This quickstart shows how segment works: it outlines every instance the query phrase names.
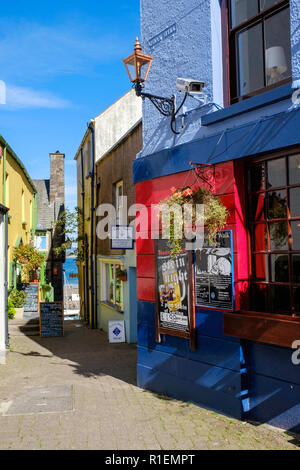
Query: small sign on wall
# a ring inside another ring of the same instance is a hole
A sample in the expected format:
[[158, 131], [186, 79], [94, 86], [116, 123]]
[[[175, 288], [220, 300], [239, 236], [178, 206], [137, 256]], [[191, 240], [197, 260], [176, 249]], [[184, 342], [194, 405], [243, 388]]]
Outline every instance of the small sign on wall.
[[123, 321], [110, 321], [109, 324], [109, 342], [112, 343], [123, 343], [126, 341], [125, 338], [125, 322]]
[[133, 250], [134, 248], [134, 232], [133, 227], [129, 226], [112, 226], [111, 229], [111, 245], [110, 247], [113, 251], [114, 249], [119, 250]]

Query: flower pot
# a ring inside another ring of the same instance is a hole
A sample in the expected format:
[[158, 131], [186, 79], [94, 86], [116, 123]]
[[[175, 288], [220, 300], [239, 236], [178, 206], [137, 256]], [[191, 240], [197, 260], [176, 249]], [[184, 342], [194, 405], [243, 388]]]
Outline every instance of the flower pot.
[[15, 319], [23, 319], [24, 315], [24, 307], [20, 308], [19, 308], [14, 307], [16, 313], [15, 314]]
[[127, 280], [127, 275], [122, 275], [124, 276], [119, 276], [118, 275], [117, 280], [124, 282], [128, 281]]

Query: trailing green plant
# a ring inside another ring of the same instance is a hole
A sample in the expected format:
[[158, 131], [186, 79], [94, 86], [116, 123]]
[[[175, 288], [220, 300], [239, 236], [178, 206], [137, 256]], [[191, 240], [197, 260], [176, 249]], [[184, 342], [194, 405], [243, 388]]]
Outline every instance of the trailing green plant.
[[44, 261], [44, 255], [36, 250], [33, 246], [29, 245], [20, 245], [19, 247], [14, 249], [14, 256], [15, 260], [21, 264], [22, 278], [25, 282], [30, 282], [36, 279], [36, 273], [37, 269], [41, 267]]
[[13, 320], [15, 316], [16, 311], [15, 310], [13, 306], [12, 301], [8, 299], [8, 318], [9, 320]]
[[24, 291], [16, 290], [18, 289], [14, 289], [10, 292], [9, 296], [9, 300], [11, 301], [13, 307], [16, 308], [21, 308], [23, 307], [26, 300], [26, 295]]
[[[169, 231], [169, 248], [173, 259], [182, 249], [182, 242], [186, 228], [182, 222], [182, 209], [189, 207], [190, 213], [190, 219], [191, 225], [189, 229], [195, 231], [198, 222], [202, 221], [209, 244], [215, 247], [217, 231], [225, 227], [229, 212], [220, 199], [209, 190], [196, 186], [192, 189], [189, 185], [181, 189], [171, 187], [171, 196], [160, 202], [160, 208], [159, 217], [163, 219], [164, 206], [167, 205], [170, 216], [170, 223], [168, 227]], [[197, 211], [197, 205], [203, 205], [204, 209], [202, 219], [198, 221], [199, 215]], [[180, 214], [176, 214], [171, 208], [180, 206]]]
[[85, 248], [84, 243], [84, 229], [82, 209], [77, 206], [73, 211], [66, 209], [60, 216], [56, 224], [55, 228], [56, 232], [61, 234], [64, 240], [61, 244], [53, 249], [56, 256], [58, 256], [68, 251], [68, 255], [75, 256], [78, 260], [83, 261]]

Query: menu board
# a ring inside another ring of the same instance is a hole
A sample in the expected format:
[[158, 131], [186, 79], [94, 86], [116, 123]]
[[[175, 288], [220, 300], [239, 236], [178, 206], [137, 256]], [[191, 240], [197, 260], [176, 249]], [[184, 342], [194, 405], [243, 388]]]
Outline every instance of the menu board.
[[40, 307], [40, 333], [41, 337], [59, 337], [64, 335], [64, 313], [63, 302], [41, 302]]
[[204, 239], [203, 247], [195, 250], [195, 296], [196, 306], [200, 306], [230, 310], [234, 310], [233, 269], [232, 246], [232, 231], [218, 231], [215, 246], [210, 246], [206, 236]]
[[169, 334], [189, 338], [193, 338], [194, 326], [193, 289], [191, 289], [192, 284], [192, 253], [188, 251], [184, 248], [184, 240], [182, 252], [173, 259], [168, 246], [168, 240], [157, 240], [155, 252], [156, 272], [156, 307], [157, 339], [160, 334]]
[[24, 312], [38, 312], [39, 310], [39, 283], [31, 283], [27, 284], [23, 284], [22, 286], [22, 290], [26, 293], [26, 298], [24, 306]]

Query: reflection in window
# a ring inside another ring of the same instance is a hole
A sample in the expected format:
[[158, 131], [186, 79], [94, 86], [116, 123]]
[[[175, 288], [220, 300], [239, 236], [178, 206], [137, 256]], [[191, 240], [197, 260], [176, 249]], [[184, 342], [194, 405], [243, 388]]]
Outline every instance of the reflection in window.
[[265, 53], [266, 73], [266, 85], [272, 85], [283, 80], [291, 76], [291, 57], [290, 26], [289, 9], [285, 9], [271, 16], [265, 20], [265, 45], [266, 49]]
[[108, 302], [113, 305], [121, 309], [122, 309], [122, 281], [118, 280], [116, 275], [118, 267], [119, 269], [121, 265], [113, 264], [103, 263], [105, 274], [104, 273], [105, 285], [102, 294], [102, 300]]
[[278, 254], [274, 255], [271, 255], [271, 281], [274, 282], [289, 282], [288, 256], [289, 255], [285, 255]]
[[283, 191], [273, 191], [268, 193], [268, 218], [271, 219], [276, 219], [285, 218], [287, 215], [287, 197], [286, 190], [281, 190]]
[[[258, 175], [267, 175], [265, 188], [259, 183], [259, 192], [254, 193], [258, 188], [253, 176], [257, 171], [257, 163], [250, 162], [247, 169], [248, 181], [248, 208], [249, 214], [248, 219], [251, 238], [251, 289], [255, 297], [251, 298], [251, 309], [257, 311], [281, 314], [300, 314], [300, 158], [299, 154], [277, 158], [271, 158], [259, 163], [260, 170]], [[266, 220], [263, 219], [263, 206], [266, 206]], [[265, 204], [261, 204], [264, 199]]]
[[289, 184], [292, 185], [299, 184], [300, 178], [300, 155], [298, 154], [294, 155], [289, 158]]
[[245, 95], [253, 91], [263, 88], [264, 86], [263, 57], [263, 51], [261, 47], [262, 37], [262, 27], [260, 23], [239, 34], [238, 40], [239, 74], [240, 79], [239, 82], [239, 95]]
[[290, 216], [293, 217], [298, 217], [300, 213], [300, 187], [296, 188], [290, 189]]
[[232, 27], [234, 27], [240, 24], [250, 18], [258, 14], [258, 6], [257, 1], [241, 0], [231, 0], [231, 15]]
[[292, 249], [295, 250], [299, 250], [300, 252], [300, 220], [298, 221], [292, 221], [291, 224], [292, 242]]
[[286, 175], [285, 160], [286, 159], [282, 158], [281, 159], [277, 159], [267, 162], [267, 189], [281, 187], [286, 185]]
[[274, 222], [276, 223], [271, 223], [269, 224], [270, 236], [270, 247], [271, 251], [280, 250], [288, 250], [288, 227], [287, 222]]
[[231, 101], [236, 102], [262, 92], [268, 87], [273, 87], [291, 80], [291, 52], [290, 29], [290, 13], [289, 6], [285, 0], [230, 0], [230, 29], [229, 40]]

